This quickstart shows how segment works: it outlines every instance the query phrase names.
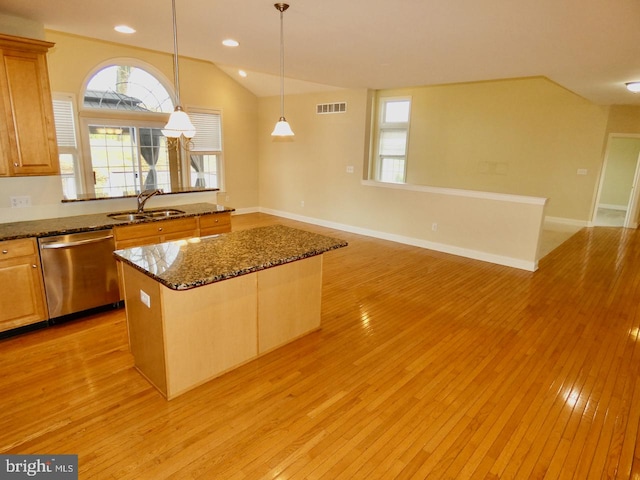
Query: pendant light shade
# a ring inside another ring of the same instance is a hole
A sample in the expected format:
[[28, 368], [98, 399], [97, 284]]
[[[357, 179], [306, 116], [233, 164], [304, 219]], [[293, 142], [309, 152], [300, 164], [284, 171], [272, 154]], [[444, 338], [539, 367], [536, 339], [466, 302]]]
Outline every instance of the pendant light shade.
[[174, 52], [174, 71], [175, 93], [175, 106], [174, 110], [171, 114], [168, 122], [162, 131], [163, 135], [169, 138], [179, 138], [183, 136], [188, 139], [194, 138], [196, 130], [189, 118], [187, 114], [180, 105], [179, 65], [178, 60], [177, 24], [176, 17], [176, 9], [175, 0], [172, 0], [173, 30]]
[[178, 138], [182, 135], [188, 139], [195, 137], [196, 130], [189, 117], [179, 104], [171, 114], [168, 122], [162, 130], [163, 136], [170, 138]]
[[280, 13], [280, 108], [281, 110], [279, 119], [271, 135], [274, 136], [294, 136], [294, 134], [284, 115], [284, 39], [283, 18], [283, 14], [289, 7], [289, 5], [284, 3], [277, 3], [273, 5]]

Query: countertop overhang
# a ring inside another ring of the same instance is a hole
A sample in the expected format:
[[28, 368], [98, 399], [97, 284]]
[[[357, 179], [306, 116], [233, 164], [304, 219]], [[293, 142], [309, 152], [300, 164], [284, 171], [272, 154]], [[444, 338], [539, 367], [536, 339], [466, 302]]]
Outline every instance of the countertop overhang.
[[54, 218], [16, 222], [0, 224], [0, 241], [24, 238], [67, 234], [107, 229], [122, 225], [137, 224], [185, 217], [228, 212], [234, 211], [236, 209], [221, 205], [209, 203], [195, 203], [166, 207], [183, 211], [185, 213], [167, 218], [166, 217], [148, 218], [130, 221], [115, 220], [107, 215], [115, 212], [101, 213]]
[[118, 250], [114, 253], [116, 258], [151, 277], [163, 285], [173, 290], [185, 290], [221, 281], [310, 257], [347, 246], [346, 241], [282, 225], [273, 225], [211, 236], [180, 240], [151, 245]]

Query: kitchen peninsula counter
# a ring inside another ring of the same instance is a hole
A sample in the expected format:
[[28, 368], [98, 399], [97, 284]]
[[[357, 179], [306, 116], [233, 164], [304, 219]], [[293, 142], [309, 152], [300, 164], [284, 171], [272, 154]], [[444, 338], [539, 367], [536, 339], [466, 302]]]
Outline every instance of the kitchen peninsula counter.
[[348, 245], [342, 240], [280, 225], [274, 225], [207, 237], [176, 241], [115, 251], [116, 257], [123, 265], [126, 312], [130, 343], [136, 367], [166, 398], [170, 399], [259, 356], [320, 328], [320, 318], [323, 254]]

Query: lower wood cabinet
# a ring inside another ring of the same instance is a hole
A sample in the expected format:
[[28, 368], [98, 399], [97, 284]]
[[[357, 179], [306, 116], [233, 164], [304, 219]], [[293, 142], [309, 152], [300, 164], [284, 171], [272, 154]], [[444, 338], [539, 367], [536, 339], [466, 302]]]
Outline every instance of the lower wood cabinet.
[[114, 228], [115, 249], [121, 249], [136, 246], [148, 245], [172, 240], [199, 236], [198, 217], [188, 217], [131, 225], [119, 226]]
[[27, 238], [0, 242], [0, 284], [4, 286], [0, 297], [0, 332], [47, 320], [48, 316], [44, 293], [44, 286], [36, 238]]
[[205, 236], [231, 232], [231, 214], [227, 212], [227, 213], [203, 215], [199, 217], [199, 224], [200, 236]]

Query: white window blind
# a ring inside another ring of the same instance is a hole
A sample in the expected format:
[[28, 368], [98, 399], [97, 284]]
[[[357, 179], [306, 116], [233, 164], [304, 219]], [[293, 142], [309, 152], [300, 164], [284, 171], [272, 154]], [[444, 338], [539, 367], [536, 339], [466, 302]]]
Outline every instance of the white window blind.
[[407, 136], [407, 130], [387, 130], [380, 132], [380, 155], [393, 155], [404, 156], [406, 152]]
[[221, 141], [221, 115], [218, 113], [212, 113], [190, 112], [189, 115], [192, 122], [196, 129], [196, 134], [192, 141], [192, 147], [189, 149], [194, 152], [218, 152], [222, 150]]
[[70, 147], [75, 148], [77, 147], [76, 134], [72, 101], [68, 100], [54, 99], [53, 104], [57, 141], [59, 147]]

